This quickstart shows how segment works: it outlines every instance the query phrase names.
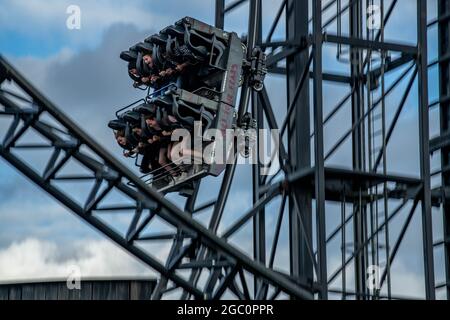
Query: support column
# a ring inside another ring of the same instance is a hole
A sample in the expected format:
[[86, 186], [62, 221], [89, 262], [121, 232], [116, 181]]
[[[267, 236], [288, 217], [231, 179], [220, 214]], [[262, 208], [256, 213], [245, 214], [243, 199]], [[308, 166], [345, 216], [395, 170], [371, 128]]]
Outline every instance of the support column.
[[430, 139], [429, 134], [429, 117], [428, 84], [427, 25], [427, 5], [426, 0], [417, 0], [417, 37], [419, 52], [419, 56], [417, 60], [418, 73], [419, 103], [420, 159], [420, 169], [423, 186], [422, 195], [422, 218], [423, 250], [426, 299], [435, 299], [435, 289], [434, 268], [431, 205], [430, 151], [429, 144]]
[[313, 71], [314, 77], [314, 120], [315, 126], [314, 130], [315, 134], [314, 138], [315, 146], [315, 185], [317, 244], [318, 262], [318, 278], [320, 287], [319, 296], [322, 299], [328, 299], [327, 288], [327, 267], [326, 244], [325, 205], [325, 184], [324, 161], [324, 148], [323, 125], [323, 99], [322, 59], [322, 44], [323, 40], [322, 31], [322, 0], [315, 0], [313, 10], [313, 33], [314, 37], [313, 41], [314, 67]]
[[[289, 212], [290, 269], [291, 275], [303, 282], [313, 284], [313, 265], [308, 253], [306, 238], [312, 244], [312, 223], [311, 190], [299, 184], [290, 185]], [[289, 121], [288, 127], [289, 163], [293, 171], [311, 167], [310, 116], [309, 93], [309, 77], [295, 102], [295, 108]], [[286, 26], [287, 40], [291, 45], [300, 45], [303, 37], [308, 37], [308, 1], [287, 0]], [[309, 56], [308, 50], [303, 50], [288, 57], [286, 61], [287, 77], [287, 95], [288, 105], [292, 102], [296, 88], [301, 78], [302, 73], [307, 64]], [[300, 223], [294, 203], [296, 198], [305, 228], [306, 234], [302, 234]]]
[[[450, 132], [450, 40], [450, 0], [438, 0], [438, 13], [439, 21], [438, 25], [439, 31], [439, 58], [440, 62], [439, 67], [440, 89], [440, 118], [441, 136]], [[447, 299], [450, 299], [450, 202], [444, 192], [443, 202], [444, 248], [445, 259], [446, 285]], [[450, 163], [450, 146], [446, 146], [441, 149], [442, 187], [445, 190], [450, 187], [450, 170], [448, 170]]]
[[[365, 299], [366, 290], [365, 275], [366, 271], [365, 254], [365, 249], [359, 250], [364, 242], [365, 234], [365, 225], [364, 221], [365, 211], [365, 206], [358, 202], [354, 204], [354, 217], [353, 221], [354, 235], [354, 251], [358, 252], [355, 257], [354, 261], [355, 279], [355, 289], [357, 299]], [[357, 123], [364, 113], [364, 85], [361, 80], [361, 76], [363, 73], [363, 50], [357, 47], [350, 46], [351, 77], [354, 88], [352, 96], [352, 124]], [[359, 171], [363, 171], [365, 165], [364, 130], [363, 122], [356, 127], [352, 134], [352, 153], [353, 169]], [[362, 38], [362, 6], [361, 1], [356, 1], [350, 8], [350, 37], [357, 38]]]
[[225, 6], [225, 0], [216, 0], [215, 15], [215, 26], [220, 29], [223, 29], [224, 27]]
[[[266, 252], [265, 219], [265, 209], [263, 208], [256, 213], [253, 220], [253, 253], [255, 261], [258, 261], [265, 265], [266, 259]], [[262, 0], [250, 0], [250, 12], [255, 12], [256, 16], [254, 17], [255, 21], [250, 20], [249, 27], [249, 34], [255, 33], [255, 46], [259, 46], [262, 41]], [[262, 178], [260, 174], [259, 155], [259, 151], [255, 154], [258, 164], [252, 165], [253, 193], [253, 203], [255, 204], [260, 198], [260, 194], [259, 190], [262, 183]], [[257, 120], [258, 129], [262, 129], [264, 124], [263, 112], [263, 108], [260, 102], [257, 91], [252, 90], [252, 117]], [[259, 279], [255, 279], [254, 288], [255, 297], [263, 285]], [[259, 135], [257, 135], [257, 143], [259, 143]], [[254, 48], [249, 48], [247, 49], [251, 50]]]

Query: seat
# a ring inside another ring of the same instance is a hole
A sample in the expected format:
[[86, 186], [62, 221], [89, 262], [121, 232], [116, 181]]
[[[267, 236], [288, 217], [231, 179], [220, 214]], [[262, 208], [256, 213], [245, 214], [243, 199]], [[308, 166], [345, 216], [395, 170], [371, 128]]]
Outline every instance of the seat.
[[184, 103], [182, 101], [178, 101], [177, 97], [173, 97], [172, 111], [173, 115], [174, 116], [184, 125], [190, 128], [193, 128], [195, 122], [195, 118], [193, 116], [189, 115], [182, 115], [180, 112], [180, 102], [182, 107]]
[[171, 25], [162, 30], [161, 33], [163, 33], [183, 40], [185, 29], [183, 26], [175, 25]]
[[150, 71], [148, 67], [143, 61], [143, 55], [141, 51], [140, 53], [139, 51], [138, 56], [136, 63], [136, 67], [137, 71], [141, 76], [148, 77], [151, 75]]
[[185, 43], [192, 52], [193, 50], [194, 55], [198, 55], [201, 57], [206, 58], [208, 55], [208, 50], [205, 46], [201, 45], [195, 45], [191, 40], [191, 32], [185, 25], [186, 30], [184, 34], [184, 45]]
[[180, 45], [178, 40], [175, 38], [169, 38], [166, 45], [166, 52], [169, 57], [174, 61], [178, 63], [189, 62], [193, 64], [204, 61], [206, 59], [200, 56], [196, 56], [186, 45]]
[[[182, 100], [180, 100], [179, 102], [178, 100], [179, 109], [178, 111], [180, 115], [184, 112], [188, 114], [190, 113], [195, 115], [194, 119], [197, 121], [201, 121], [203, 129], [206, 130], [210, 128], [214, 119], [214, 117], [212, 113], [208, 111], [202, 106], [198, 109], [195, 108], [186, 103]], [[185, 110], [181, 109], [184, 108]]]
[[212, 113], [208, 111], [206, 111], [202, 106], [202, 109], [200, 113], [200, 119], [202, 122], [203, 126], [203, 130], [207, 131], [211, 127], [214, 120], [214, 117]]
[[144, 103], [134, 108], [134, 111], [137, 112], [142, 115], [153, 115], [156, 113], [157, 109], [155, 105], [153, 104], [148, 103]]
[[168, 38], [168, 36], [164, 34], [160, 33], [159, 34], [155, 34], [145, 39], [145, 42], [153, 44], [157, 46], [165, 46]]
[[121, 116], [124, 121], [129, 124], [133, 127], [140, 125], [140, 122], [141, 116], [138, 112], [132, 111], [127, 111]]
[[136, 69], [137, 72], [137, 69], [136, 62], [134, 61], [130, 61], [128, 64], [128, 74], [131, 79], [135, 82], [141, 82], [141, 77], [135, 74], [131, 73], [131, 72], [132, 69]]
[[108, 127], [113, 130], [118, 131], [127, 129], [126, 128], [126, 122], [124, 120], [120, 119], [114, 119], [116, 120], [112, 120], [108, 123]]
[[137, 57], [137, 52], [129, 51], [124, 51], [120, 53], [120, 58], [125, 61], [128, 62], [136, 61]]
[[139, 144], [139, 142], [136, 138], [132, 131], [132, 128], [128, 122], [125, 131], [125, 137], [129, 145], [130, 145], [134, 148], [135, 147]]
[[214, 55], [216, 56], [215, 61], [212, 61], [212, 57], [210, 57], [211, 63], [213, 65], [217, 65], [220, 60], [222, 57], [226, 49], [226, 46], [216, 38], [215, 34], [212, 35], [211, 39], [208, 38], [204, 36], [195, 30], [191, 30], [190, 33], [190, 39], [191, 43], [194, 43], [198, 41], [207, 43], [209, 48], [211, 48], [211, 52], [214, 57]]
[[137, 56], [136, 64], [136, 68], [139, 74], [144, 77], [148, 77], [152, 75], [152, 70], [148, 65], [143, 62], [143, 59], [144, 55], [148, 54], [152, 55], [154, 50], [154, 46], [152, 44], [141, 42], [135, 46], [138, 53]]
[[128, 51], [136, 54], [137, 57], [138, 50], [139, 52], [137, 45], [138, 47], [138, 44], [134, 44], [136, 45], [131, 46]]
[[154, 104], [160, 107], [171, 110], [173, 105], [173, 100], [171, 96], [169, 95], [161, 95], [154, 99], [153, 100]]
[[152, 133], [148, 126], [145, 123], [145, 119], [144, 122], [141, 128], [142, 128], [142, 132], [141, 136], [145, 138], [147, 138], [147, 139], [152, 137]]
[[167, 62], [168, 61], [164, 58], [163, 53], [161, 49], [161, 46], [155, 46], [152, 56], [154, 67], [155, 65], [158, 70], [164, 70]]
[[141, 42], [136, 45], [136, 48], [139, 53], [140, 52], [151, 54], [153, 54], [152, 53], [154, 49], [154, 45], [150, 43], [145, 42]]

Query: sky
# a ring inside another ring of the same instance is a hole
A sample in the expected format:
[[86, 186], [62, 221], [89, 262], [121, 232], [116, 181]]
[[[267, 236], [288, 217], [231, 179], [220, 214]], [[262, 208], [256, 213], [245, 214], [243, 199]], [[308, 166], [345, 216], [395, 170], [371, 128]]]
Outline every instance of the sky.
[[[171, 0], [102, 0], [98, 1], [76, 0], [0, 0], [0, 53], [29, 78], [32, 83], [106, 148], [119, 157], [121, 153], [106, 125], [118, 108], [141, 98], [142, 93], [132, 88], [123, 64], [118, 57], [121, 51], [185, 16], [192, 16], [212, 25], [214, 17], [214, 1], [196, 0], [185, 1]], [[0, 159], [0, 281], [66, 277], [70, 265], [80, 265], [84, 277], [154, 276], [151, 271], [93, 230]], [[392, 139], [393, 148], [388, 148], [389, 172], [413, 176], [418, 176], [417, 121], [417, 89], [413, 89]], [[418, 297], [423, 296], [423, 291], [420, 240], [415, 236], [420, 230], [420, 211], [418, 209], [392, 270], [398, 275], [393, 285], [397, 294]], [[251, 206], [251, 170], [246, 166], [239, 166], [224, 216], [224, 228]], [[403, 26], [414, 25], [415, 7], [412, 0], [400, 0], [398, 8], [393, 12], [392, 21], [386, 28], [386, 40], [415, 44], [415, 28]], [[325, 147], [327, 151], [348, 128], [349, 110], [346, 105], [325, 128]], [[284, 79], [278, 76], [270, 76], [265, 83], [276, 110], [286, 110]], [[244, 5], [227, 17], [225, 29], [245, 34], [248, 5]], [[348, 88], [326, 83], [324, 87], [324, 113], [329, 112], [339, 99], [348, 92]], [[327, 44], [324, 48], [324, 70], [345, 73], [349, 65], [335, 60], [336, 48]], [[206, 202], [216, 196], [221, 182], [219, 178], [207, 178], [202, 184], [199, 197]], [[281, 0], [263, 0], [263, 34], [267, 32]], [[81, 30], [69, 30], [66, 26], [67, 15], [66, 10], [69, 5], [78, 5], [81, 10]], [[345, 143], [326, 165], [349, 167], [349, 143]], [[329, 244], [330, 260], [329, 266], [330, 274], [338, 265], [339, 240]], [[239, 244], [241, 249], [251, 253], [251, 244], [239, 241], [249, 236], [248, 225], [232, 243]], [[430, 30], [429, 43], [430, 61], [436, 57], [437, 38], [435, 30]], [[430, 102], [437, 98], [436, 71], [430, 70]], [[275, 224], [278, 201], [274, 201], [267, 209], [268, 226]], [[288, 271], [287, 250], [280, 250], [277, 268]], [[387, 104], [396, 106], [406, 82], [387, 100]], [[431, 111], [431, 135], [438, 133], [438, 120], [436, 112]], [[437, 278], [442, 279], [442, 256], [436, 251]], [[327, 219], [327, 230], [332, 231], [339, 221], [331, 214]], [[392, 233], [399, 229], [407, 211], [393, 222]], [[436, 14], [435, 0], [428, 1], [430, 21]], [[433, 224], [438, 233], [442, 229], [438, 210]], [[158, 254], [165, 255], [170, 247], [168, 243], [158, 246]], [[287, 246], [288, 232], [282, 232], [280, 247]], [[282, 23], [276, 30], [274, 39], [278, 39], [285, 31]], [[389, 84], [403, 69], [386, 76]], [[328, 204], [327, 212], [334, 213], [336, 204]], [[171, 200], [180, 206], [180, 199], [172, 195]], [[273, 236], [273, 230], [267, 229], [268, 242]], [[394, 108], [387, 108], [388, 118], [392, 116]], [[282, 112], [277, 112], [278, 122], [282, 121]], [[331, 25], [327, 31], [333, 34], [335, 26]], [[433, 166], [439, 165], [435, 156], [432, 162]], [[135, 170], [132, 164], [120, 158], [125, 163]], [[29, 160], [36, 162], [42, 160], [37, 157]], [[324, 15], [324, 20], [333, 13], [329, 12]], [[116, 223], [125, 223], [118, 217]], [[348, 278], [353, 276], [349, 267]]]

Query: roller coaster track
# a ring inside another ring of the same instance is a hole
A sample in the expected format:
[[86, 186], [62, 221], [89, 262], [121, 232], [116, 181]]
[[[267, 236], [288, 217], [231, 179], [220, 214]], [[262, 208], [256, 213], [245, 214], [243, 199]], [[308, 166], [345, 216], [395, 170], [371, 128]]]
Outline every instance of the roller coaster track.
[[[183, 211], [146, 184], [95, 141], [87, 132], [78, 126], [66, 115], [46, 98], [11, 65], [4, 58], [0, 57], [0, 118], [11, 119], [10, 125], [0, 145], [0, 155], [15, 168], [87, 223], [161, 275], [172, 286], [167, 286], [163, 294], [179, 288], [195, 299], [220, 299], [229, 290], [240, 299], [260, 298], [267, 295], [251, 295], [247, 285], [248, 275], [257, 277], [266, 283], [269, 294], [267, 298], [275, 299], [282, 293], [294, 298], [305, 299], [313, 299], [311, 291], [296, 283], [290, 276], [268, 268], [250, 258], [244, 253], [196, 221], [190, 214], [192, 207]], [[178, 252], [172, 252], [163, 263], [139, 244], [159, 240], [164, 238], [180, 239], [182, 245], [174, 246]], [[38, 172], [27, 162], [14, 153], [16, 149], [39, 150], [44, 148], [51, 151], [51, 155], [43, 172]], [[70, 188], [55, 184], [62, 181], [92, 181], [92, 189], [82, 203], [73, 199]], [[100, 218], [104, 212], [122, 212], [130, 215], [131, 221], [126, 232], [118, 232], [114, 227]], [[216, 285], [203, 287], [185, 276], [187, 270], [196, 271], [203, 274], [210, 275], [220, 270], [219, 280]], [[105, 205], [105, 198], [114, 191], [118, 191], [127, 197], [134, 205]], [[147, 234], [152, 229], [150, 223], [157, 218], [174, 230], [172, 234]], [[43, 144], [20, 144], [20, 139], [30, 130], [37, 132], [47, 142]], [[74, 160], [86, 168], [87, 172], [63, 175], [64, 166], [70, 161]], [[265, 201], [282, 192], [281, 184], [276, 186], [260, 201]], [[195, 260], [196, 252], [208, 252], [199, 260]], [[14, 85], [14, 91], [5, 89], [6, 85]]]

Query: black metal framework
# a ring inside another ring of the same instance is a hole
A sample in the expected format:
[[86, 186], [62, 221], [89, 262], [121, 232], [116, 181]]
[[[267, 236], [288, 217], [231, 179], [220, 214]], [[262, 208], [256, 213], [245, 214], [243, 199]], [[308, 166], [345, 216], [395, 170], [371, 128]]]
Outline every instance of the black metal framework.
[[[449, 60], [448, 43], [450, 0], [440, 0], [438, 20], [428, 23], [426, 0], [417, 0], [417, 42], [410, 44], [385, 41], [385, 29], [398, 5], [398, 0], [314, 0], [310, 1], [282, 0], [267, 33], [263, 33], [264, 7], [268, 2], [261, 0], [216, 0], [215, 25], [223, 29], [227, 13], [249, 2], [247, 52], [250, 58], [252, 49], [257, 46], [266, 50], [269, 73], [284, 77], [286, 85], [286, 110], [271, 101], [270, 87], [257, 92], [248, 86], [249, 79], [243, 78], [239, 105], [235, 108], [239, 118], [250, 110], [260, 127], [280, 130], [279, 167], [275, 176], [262, 176], [259, 164], [252, 167], [253, 206], [223, 231], [223, 219], [237, 164], [228, 164], [224, 173], [218, 198], [203, 203], [198, 197], [199, 180], [193, 194], [186, 199], [184, 212], [147, 186], [104, 150], [36, 90], [4, 60], [0, 59], [0, 81], [3, 85], [0, 95], [1, 116], [12, 120], [0, 148], [1, 156], [80, 217], [162, 275], [152, 297], [157, 300], [179, 288], [181, 299], [220, 298], [230, 294], [240, 299], [274, 299], [288, 296], [293, 299], [349, 299], [387, 299], [408, 298], [396, 295], [392, 288], [393, 264], [416, 212], [421, 210], [424, 298], [435, 299], [436, 288], [445, 287], [449, 293], [449, 205], [445, 190], [450, 181], [448, 131]], [[420, 174], [407, 176], [392, 173], [388, 156], [394, 133], [409, 96], [414, 92], [417, 98], [418, 145]], [[428, 99], [428, 79], [427, 28], [437, 23], [440, 31], [440, 102], [430, 105]], [[447, 279], [444, 285], [435, 285], [433, 252], [440, 246], [433, 245], [432, 208], [443, 204]], [[42, 174], [38, 173], [13, 152], [18, 149], [33, 150], [47, 148], [53, 151]], [[63, 180], [77, 181], [84, 180], [93, 181], [91, 192], [81, 205], [70, 199], [70, 191], [55, 187], [55, 182]], [[130, 211], [132, 218], [126, 232], [117, 232], [101, 219], [101, 213], [108, 212]], [[245, 254], [227, 241], [252, 220], [252, 254]], [[349, 110], [349, 127], [342, 136], [329, 138], [324, 129], [345, 107]], [[173, 241], [170, 252], [161, 263], [139, 244], [164, 240]], [[429, 107], [441, 105], [441, 136], [429, 142]], [[325, 97], [324, 83], [339, 84], [348, 93], [332, 107]], [[351, 165], [347, 168], [334, 168], [329, 163], [347, 142]], [[112, 190], [118, 190], [132, 200], [133, 205], [103, 205], [104, 200]], [[327, 70], [325, 50], [337, 51], [336, 60], [346, 63], [346, 73]], [[380, 28], [367, 29], [367, 6], [377, 3], [381, 18]], [[91, 174], [63, 175], [64, 165], [73, 159], [82, 164]], [[430, 174], [430, 152], [442, 149], [442, 171]], [[45, 138], [47, 144], [22, 144], [21, 139], [31, 128]], [[147, 233], [155, 219], [163, 220], [172, 230], [167, 233]], [[379, 287], [368, 284], [368, 273], [372, 265], [380, 266]], [[442, 188], [431, 189], [431, 176], [442, 173]], [[212, 211], [205, 224], [199, 223], [195, 216], [211, 207]], [[284, 16], [286, 33], [278, 40], [274, 40], [280, 22]], [[399, 92], [400, 102], [393, 106], [388, 98], [394, 91]], [[10, 81], [20, 88], [19, 95], [6, 89]], [[287, 246], [281, 248], [281, 234], [288, 234]], [[401, 220], [399, 229], [390, 228], [394, 219]], [[278, 254], [282, 250], [289, 253], [289, 261]], [[354, 273], [353, 280], [348, 276], [351, 264]], [[330, 233], [330, 220], [337, 223]], [[326, 250], [337, 243], [339, 250]], [[275, 203], [279, 206], [277, 210], [267, 207]], [[338, 264], [330, 264], [333, 258]]]
[[[258, 119], [265, 118], [270, 128], [281, 128], [281, 138], [288, 143], [280, 146], [280, 164], [279, 176], [289, 181], [291, 176], [297, 177], [295, 183], [291, 183], [282, 198], [273, 244], [276, 249], [285, 207], [289, 207], [289, 242], [290, 274], [320, 299], [327, 299], [330, 293], [343, 299], [396, 299], [392, 291], [391, 268], [417, 208], [422, 211], [423, 279], [425, 286], [424, 298], [435, 299], [435, 284], [431, 208], [443, 201], [438, 189], [431, 190], [430, 173], [427, 31], [428, 27], [426, 1], [417, 0], [417, 39], [416, 43], [385, 41], [385, 30], [399, 1], [316, 1], [278, 1], [279, 7], [263, 41], [255, 43], [266, 50], [269, 73], [286, 76], [287, 108], [282, 124], [278, 125], [275, 115], [284, 112], [279, 109], [273, 110], [268, 88], [252, 98], [263, 112]], [[395, 129], [416, 82], [417, 83], [418, 137], [420, 174], [415, 178], [389, 174], [388, 148]], [[326, 149], [324, 128], [349, 103], [351, 110], [351, 128]], [[346, 85], [349, 93], [332, 108], [325, 108], [322, 86], [325, 82]], [[346, 141], [351, 143], [352, 168], [347, 169], [335, 169], [326, 165]], [[337, 47], [337, 61], [347, 60], [349, 68], [347, 74], [324, 70], [324, 48]], [[327, 249], [337, 236], [341, 237], [341, 266], [335, 270], [328, 270], [331, 257]], [[249, 39], [255, 38], [251, 25], [260, 25], [261, 1], [249, 1]], [[336, 210], [327, 210], [326, 205], [340, 203], [341, 223], [328, 235], [325, 223]], [[242, 5], [247, 1], [232, 1], [226, 5], [221, 1], [216, 1], [216, 19], [222, 24], [226, 19], [218, 17]], [[369, 5], [378, 4], [382, 24], [373, 30], [368, 29]], [[380, 289], [368, 286], [368, 268], [372, 265], [381, 266]], [[263, 194], [275, 178], [254, 177], [254, 194]], [[401, 230], [389, 231], [390, 221], [408, 207], [408, 213]], [[387, 105], [388, 96], [404, 82], [407, 83], [397, 107]], [[254, 248], [262, 248], [268, 238], [260, 234], [269, 228], [260, 225], [254, 231]], [[274, 40], [274, 35], [283, 14], [286, 20], [286, 34], [279, 40]], [[347, 269], [352, 261], [354, 273], [353, 290], [348, 287]], [[273, 267], [273, 246], [266, 266]], [[386, 77], [392, 74], [399, 75], [397, 79], [388, 81]], [[255, 213], [254, 222], [257, 226], [261, 221]], [[335, 287], [338, 277], [341, 281], [340, 289]], [[393, 208], [394, 199], [403, 201]], [[448, 87], [448, 80], [441, 79], [443, 85]], [[342, 31], [344, 24], [348, 26], [347, 32]], [[260, 255], [254, 258], [264, 262]], [[253, 201], [258, 205], [258, 196]], [[324, 110], [330, 110], [324, 117]], [[329, 14], [334, 9], [337, 14]]]
[[[10, 91], [4, 88], [0, 92], [1, 117], [11, 118], [10, 126], [3, 139], [0, 149], [1, 156], [39, 186], [88, 223], [170, 281], [172, 285], [164, 289], [164, 293], [180, 288], [196, 299], [217, 299], [222, 297], [226, 290], [230, 290], [240, 298], [252, 298], [248, 295], [247, 282], [244, 273], [248, 272], [263, 279], [265, 283], [273, 285], [272, 293], [275, 298], [282, 292], [304, 299], [312, 299], [311, 293], [291, 281], [288, 276], [270, 270], [255, 262], [225, 241], [193, 219], [187, 212], [194, 210], [192, 204], [188, 203], [184, 212], [150, 188], [134, 174], [89, 137], [87, 133], [76, 125], [40, 93], [22, 76], [1, 57], [0, 62], [0, 73], [2, 82], [16, 85], [21, 90]], [[165, 238], [181, 241], [182, 245], [175, 248], [163, 263], [149, 251], [142, 248], [139, 243], [161, 240]], [[28, 162], [14, 153], [19, 149], [51, 149], [51, 155], [43, 172], [33, 169]], [[214, 274], [217, 269], [221, 271], [218, 277], [220, 281], [216, 286], [205, 288], [190, 282], [180, 271], [185, 270], [207, 270]], [[71, 189], [54, 185], [59, 181], [82, 181], [92, 181], [92, 187], [87, 197], [80, 203], [71, 198]], [[106, 212], [129, 212], [132, 218], [127, 230], [121, 232], [104, 222], [100, 216]], [[105, 198], [114, 191], [119, 191], [133, 204], [124, 204], [104, 205]], [[42, 138], [42, 142], [27, 144], [18, 143], [25, 133], [34, 129]], [[75, 161], [85, 168], [86, 173], [64, 174], [64, 166], [70, 161]], [[151, 222], [158, 219], [164, 222], [172, 230], [165, 234], [151, 232]], [[183, 261], [201, 251], [209, 253], [200, 259], [192, 259], [188, 262]], [[280, 186], [274, 188], [264, 200], [282, 191]], [[226, 233], [229, 237], [235, 232], [232, 228]]]
[[443, 240], [442, 244], [444, 248], [445, 266], [445, 283], [440, 286], [446, 288], [447, 299], [450, 299], [450, 203], [446, 193], [450, 184], [450, 174], [449, 170], [450, 160], [450, 145], [448, 142], [448, 135], [450, 131], [450, 117], [449, 113], [450, 109], [450, 45], [449, 41], [450, 23], [450, 0], [439, 0], [438, 5], [438, 13], [437, 18], [439, 37], [439, 55], [438, 59], [440, 83], [440, 95], [439, 99], [440, 111], [440, 120], [441, 136], [436, 140], [432, 140], [431, 147], [436, 147], [436, 141], [441, 149], [441, 168], [443, 196], [443, 222], [444, 227], [443, 234]]

